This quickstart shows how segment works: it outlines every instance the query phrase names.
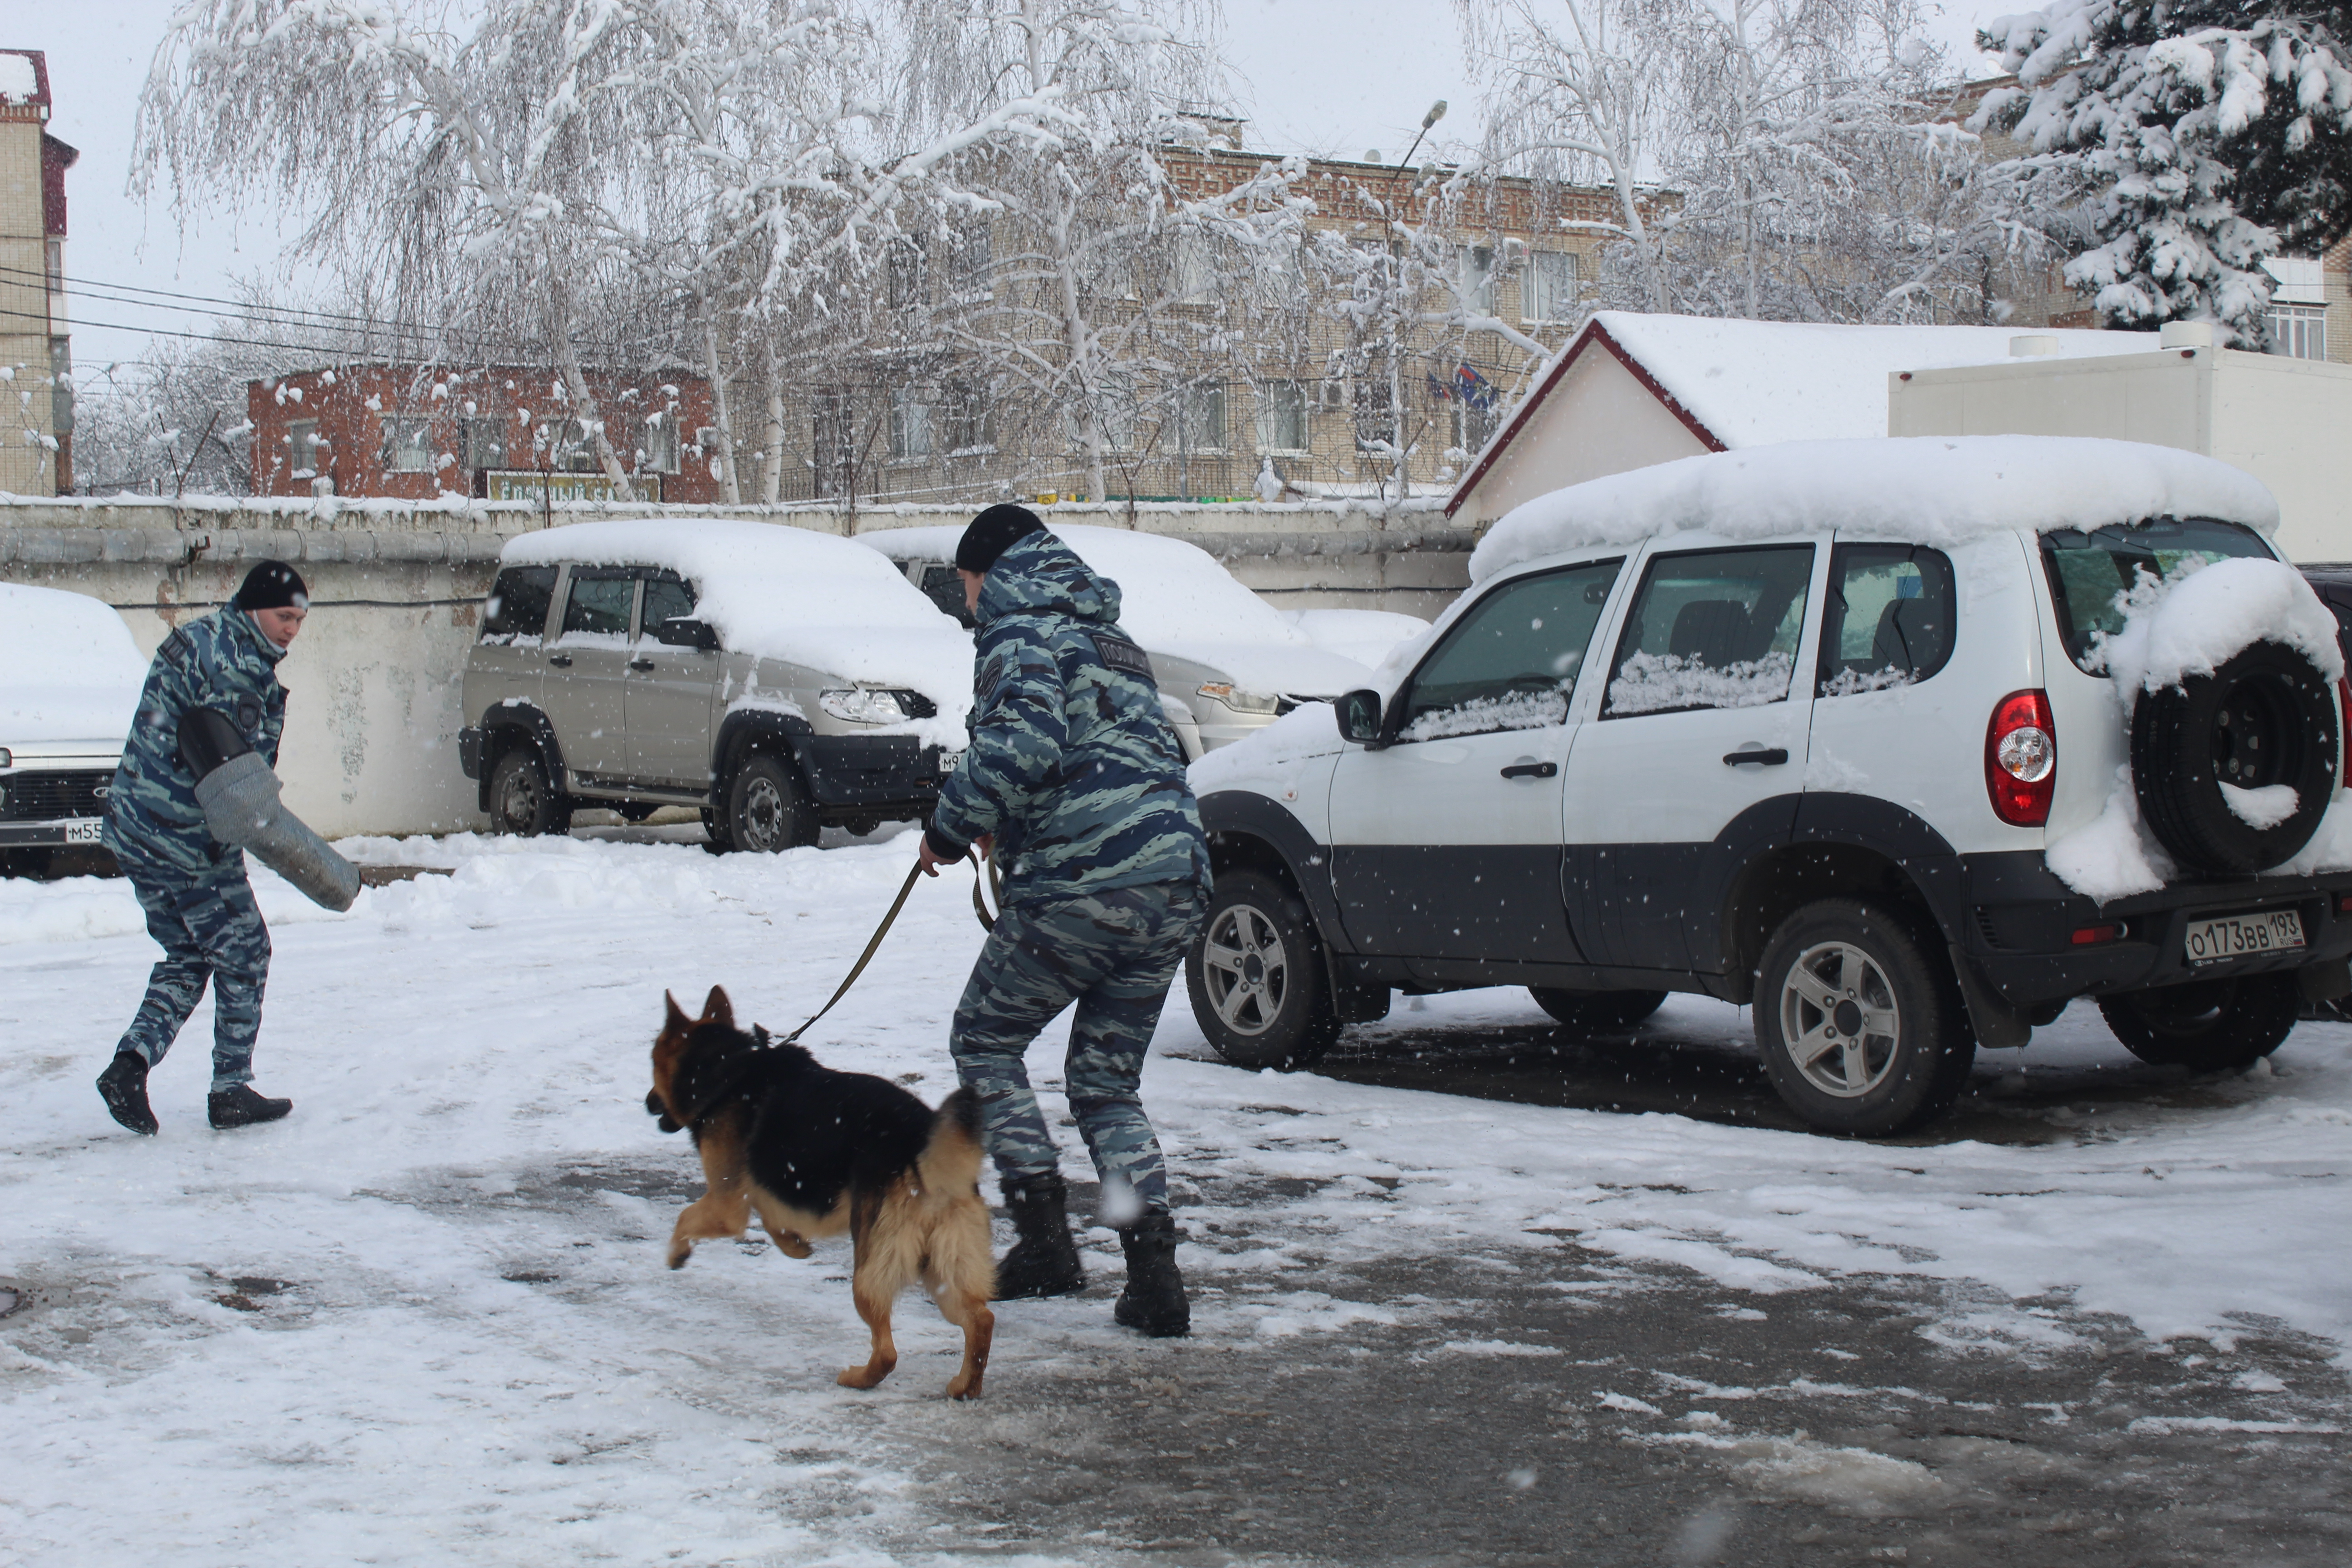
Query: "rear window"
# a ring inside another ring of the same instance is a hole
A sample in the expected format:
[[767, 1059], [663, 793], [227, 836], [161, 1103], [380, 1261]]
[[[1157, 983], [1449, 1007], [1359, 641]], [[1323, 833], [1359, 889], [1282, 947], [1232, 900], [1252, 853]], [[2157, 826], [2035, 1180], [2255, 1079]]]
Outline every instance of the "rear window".
[[481, 641], [511, 642], [519, 638], [535, 641], [543, 636], [558, 570], [551, 566], [507, 567], [499, 574], [487, 602]]
[[2121, 631], [2125, 620], [2122, 601], [2144, 575], [2164, 581], [2221, 559], [2274, 557], [2263, 538], [2243, 526], [2214, 520], [2162, 518], [2134, 525], [2053, 531], [2042, 535], [2042, 553], [2060, 630], [2069, 655], [2078, 667], [2095, 674], [2102, 667], [2100, 639]]

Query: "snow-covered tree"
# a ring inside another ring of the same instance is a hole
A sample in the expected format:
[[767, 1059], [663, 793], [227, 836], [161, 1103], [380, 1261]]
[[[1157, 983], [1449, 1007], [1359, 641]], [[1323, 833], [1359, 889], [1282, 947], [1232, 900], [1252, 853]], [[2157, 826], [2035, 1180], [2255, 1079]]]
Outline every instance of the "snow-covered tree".
[[2046, 9], [1997, 19], [1982, 34], [2020, 83], [1987, 97], [1976, 123], [2009, 127], [2035, 152], [2035, 169], [2053, 185], [2070, 186], [2088, 203], [2096, 244], [2067, 263], [2067, 281], [2092, 293], [2102, 318], [2117, 325], [2152, 324], [2179, 318], [2216, 321], [2242, 346], [2261, 346], [2271, 283], [2262, 263], [2284, 248], [2322, 248], [2352, 229], [2352, 71], [2347, 71], [2341, 6], [2312, 9], [2200, 0], [2187, 5], [2063, 0]]
[[2021, 216], [2012, 174], [1983, 157], [1979, 137], [1953, 122], [1957, 79], [1925, 35], [1918, 0], [1565, 0], [1566, 26], [1533, 0], [1456, 0], [1468, 24], [1474, 58], [1490, 83], [1490, 158], [1546, 183], [1601, 184], [1616, 196], [1609, 266], [1594, 303], [1768, 319], [1847, 321], [1989, 319], [2000, 313], [2000, 274], [2040, 252], [2041, 233]]

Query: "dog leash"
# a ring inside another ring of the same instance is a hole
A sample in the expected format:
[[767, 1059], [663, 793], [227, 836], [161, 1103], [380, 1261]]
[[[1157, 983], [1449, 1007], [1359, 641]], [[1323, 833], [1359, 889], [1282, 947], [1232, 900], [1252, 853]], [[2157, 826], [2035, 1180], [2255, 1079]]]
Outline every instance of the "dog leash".
[[[923, 870], [920, 858], [909, 870], [891, 905], [851, 970], [827, 1002], [803, 1025], [780, 1039], [782, 1044], [793, 1044], [838, 1003], [866, 969], [908, 899]], [[983, 862], [975, 850], [968, 847], [965, 858], [973, 865], [975, 879], [971, 895], [976, 916], [985, 931], [993, 931], [995, 921], [982, 895], [982, 883], [988, 882], [1001, 907], [1002, 881], [992, 862]]]

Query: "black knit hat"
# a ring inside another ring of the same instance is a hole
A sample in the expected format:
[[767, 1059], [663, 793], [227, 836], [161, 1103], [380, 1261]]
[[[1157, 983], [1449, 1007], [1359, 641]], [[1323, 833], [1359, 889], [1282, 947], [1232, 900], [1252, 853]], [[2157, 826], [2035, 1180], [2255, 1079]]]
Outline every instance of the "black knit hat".
[[265, 561], [251, 570], [232, 602], [235, 608], [247, 611], [282, 608], [309, 609], [308, 591], [302, 579], [289, 565], [275, 561]]
[[1010, 545], [1030, 533], [1045, 531], [1045, 525], [1033, 510], [1016, 504], [998, 503], [981, 512], [966, 529], [956, 551], [955, 564], [960, 570], [984, 574]]

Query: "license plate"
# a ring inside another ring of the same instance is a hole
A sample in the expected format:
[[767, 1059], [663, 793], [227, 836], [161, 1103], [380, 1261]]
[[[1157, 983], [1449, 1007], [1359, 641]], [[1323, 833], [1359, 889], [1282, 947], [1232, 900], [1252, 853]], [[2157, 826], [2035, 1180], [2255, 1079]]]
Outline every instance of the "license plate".
[[2189, 922], [2185, 936], [2185, 955], [2191, 965], [2302, 949], [2306, 945], [2299, 914], [2291, 909], [2218, 917]]
[[64, 842], [70, 844], [97, 844], [101, 843], [102, 819], [76, 819], [66, 822]]

